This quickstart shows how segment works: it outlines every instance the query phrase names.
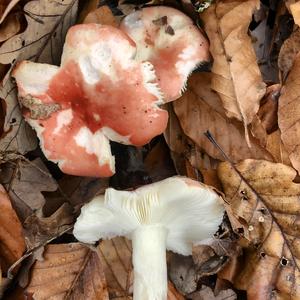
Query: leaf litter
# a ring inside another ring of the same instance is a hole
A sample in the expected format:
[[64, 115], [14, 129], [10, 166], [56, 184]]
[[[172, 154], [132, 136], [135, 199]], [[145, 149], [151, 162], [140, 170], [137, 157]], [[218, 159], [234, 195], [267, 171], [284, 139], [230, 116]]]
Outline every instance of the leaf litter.
[[[38, 0], [3, 2], [0, 18], [0, 59], [4, 72], [22, 59], [58, 65], [66, 32], [71, 25], [78, 22], [107, 24], [118, 27], [121, 13], [126, 14], [145, 5], [169, 5], [185, 11], [198, 23], [202, 25], [210, 41], [210, 49], [213, 60], [211, 71], [195, 73], [190, 77], [186, 91], [178, 101], [164, 106], [169, 111], [169, 123], [164, 135], [156, 138], [147, 145], [140, 148], [113, 145], [119, 172], [111, 179], [84, 178], [62, 174], [54, 164], [48, 162], [37, 148], [36, 136], [23, 119], [16, 89], [9, 72], [3, 77], [0, 91], [3, 107], [3, 115], [0, 148], [0, 181], [5, 188], [0, 217], [0, 237], [1, 293], [5, 299], [11, 299], [11, 291], [37, 299], [101, 299], [132, 299], [132, 285], [131, 244], [122, 238], [104, 241], [95, 246], [78, 244], [70, 233], [81, 206], [110, 186], [127, 190], [177, 174], [187, 176], [211, 185], [225, 195], [226, 215], [217, 235], [203, 245], [194, 246], [193, 257], [182, 257], [169, 253], [169, 300], [278, 299], [299, 299], [299, 236], [298, 231], [299, 166], [298, 97], [300, 93], [298, 81], [299, 57], [299, 3], [294, 1], [225, 1], [151, 1], [147, 3], [128, 1], [112, 2], [88, 1], [60, 0], [54, 1]], [[218, 147], [209, 141], [203, 133], [209, 131], [215, 139]], [[17, 15], [26, 19], [26, 25], [15, 20]], [[15, 282], [7, 279], [11, 272], [18, 277]], [[7, 227], [14, 236], [13, 240], [6, 232]], [[3, 244], [9, 251], [1, 251]]]

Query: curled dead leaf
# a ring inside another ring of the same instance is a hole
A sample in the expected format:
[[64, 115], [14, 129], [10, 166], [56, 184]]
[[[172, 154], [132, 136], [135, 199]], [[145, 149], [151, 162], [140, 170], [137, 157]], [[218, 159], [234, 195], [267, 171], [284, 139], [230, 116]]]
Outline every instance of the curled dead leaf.
[[293, 182], [296, 175], [296, 171], [286, 165], [256, 160], [246, 160], [234, 166], [227, 163], [221, 163], [218, 169], [218, 173], [223, 186], [227, 201], [226, 210], [233, 227], [238, 234], [248, 240], [248, 245], [244, 244], [246, 255], [245, 262], [239, 273], [232, 279], [235, 287], [246, 291], [249, 300], [278, 299], [299, 299], [300, 295], [299, 281], [300, 275], [300, 254], [299, 216], [300, 206], [299, 201], [300, 185]]
[[218, 93], [221, 99], [227, 115], [230, 119], [233, 117], [242, 121], [245, 127], [251, 122], [259, 107], [259, 103], [265, 92], [265, 87], [258, 67], [254, 50], [251, 43], [251, 39], [248, 35], [248, 28], [251, 21], [254, 10], [259, 7], [259, 0], [249, 0], [247, 1], [219, 1], [211, 6], [201, 14], [205, 29], [210, 41], [210, 50], [214, 59], [212, 70], [212, 89]]

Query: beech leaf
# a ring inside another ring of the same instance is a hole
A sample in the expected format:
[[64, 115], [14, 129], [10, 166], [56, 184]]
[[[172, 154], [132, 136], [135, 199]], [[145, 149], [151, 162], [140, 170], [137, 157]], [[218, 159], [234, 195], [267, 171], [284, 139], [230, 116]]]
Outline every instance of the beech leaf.
[[226, 197], [226, 210], [234, 230], [245, 238], [249, 243], [245, 250], [246, 256], [244, 263], [239, 273], [235, 277], [233, 283], [237, 289], [247, 290], [247, 300], [284, 299], [300, 299], [300, 249], [299, 218], [300, 204], [299, 200], [300, 192], [300, 185], [293, 182], [297, 172], [286, 165], [259, 160], [252, 160], [248, 159], [234, 166], [227, 162], [221, 163], [218, 169], [218, 173], [223, 186]]
[[108, 294], [102, 264], [97, 253], [78, 243], [73, 243], [69, 244], [64, 244], [50, 245], [46, 246], [44, 254], [44, 260], [36, 262], [32, 270], [32, 275], [31, 280], [26, 292], [32, 295], [34, 300], [44, 300], [48, 299], [65, 300], [71, 299], [82, 300], [86, 299], [93, 300], [101, 299], [108, 300]]
[[278, 119], [278, 123], [281, 134], [281, 138], [293, 166], [300, 173], [300, 100], [300, 93], [299, 89], [300, 81], [300, 53], [298, 53], [296, 57], [292, 68], [286, 80], [284, 87], [282, 88], [281, 95], [279, 99]]
[[219, 96], [210, 89], [211, 83], [211, 79], [215, 76], [208, 73], [199, 73], [192, 76], [189, 81], [188, 86], [188, 90], [184, 93], [182, 97], [173, 103], [174, 110], [180, 122], [182, 128], [186, 135], [190, 138], [211, 157], [221, 160], [223, 159], [219, 152], [208, 140], [203, 133], [209, 130], [218, 141], [218, 142], [231, 159], [235, 161], [241, 160], [247, 158], [265, 159], [272, 160], [272, 156], [263, 148], [254, 139], [250, 137], [252, 147], [250, 148], [244, 141], [244, 133], [242, 124], [236, 121], [232, 121], [227, 118], [221, 104]]
[[205, 29], [210, 41], [210, 50], [214, 59], [212, 70], [212, 88], [219, 94], [228, 117], [233, 117], [242, 121], [245, 127], [251, 122], [259, 107], [259, 103], [265, 92], [265, 85], [262, 80], [261, 74], [257, 64], [255, 52], [252, 46], [250, 36], [247, 34], [254, 10], [258, 8], [260, 0], [249, 0], [247, 1], [220, 1], [212, 5], [201, 14]]

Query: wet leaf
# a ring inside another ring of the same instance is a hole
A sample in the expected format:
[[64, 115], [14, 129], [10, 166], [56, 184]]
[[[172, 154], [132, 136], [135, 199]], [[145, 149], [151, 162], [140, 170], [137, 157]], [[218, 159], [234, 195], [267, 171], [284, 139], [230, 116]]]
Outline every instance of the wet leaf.
[[33, 268], [31, 280], [26, 292], [32, 295], [34, 300], [58, 299], [64, 300], [71, 299], [82, 300], [86, 299], [93, 300], [99, 299], [108, 300], [108, 296], [106, 283], [103, 271], [103, 267], [97, 251], [97, 253], [78, 243], [73, 243], [69, 244], [47, 245], [44, 255], [44, 260], [36, 262]]
[[0, 277], [1, 279], [1, 272], [6, 273], [8, 269], [14, 262], [20, 258], [25, 250], [25, 244], [24, 235], [22, 230], [22, 226], [19, 220], [17, 215], [12, 206], [9, 198], [5, 190], [1, 184], [0, 186], [0, 212], [1, 210], [0, 219], [0, 264], [1, 268]]
[[252, 147], [251, 148], [245, 143], [244, 136], [243, 125], [236, 121], [230, 121], [226, 116], [221, 104], [220, 97], [210, 89], [210, 73], [200, 73], [192, 76], [188, 84], [188, 89], [180, 99], [173, 103], [174, 110], [186, 135], [192, 139], [196, 143], [198, 147], [202, 148], [207, 154], [216, 159], [223, 159], [219, 152], [210, 142], [204, 134], [208, 129], [232, 160], [236, 161], [250, 157], [255, 158], [262, 158], [272, 160], [271, 155], [252, 138], [250, 137]]
[[281, 138], [285, 148], [289, 156], [291, 162], [293, 166], [296, 170], [300, 171], [300, 146], [299, 142], [300, 138], [300, 101], [299, 103], [300, 96], [300, 92], [299, 88], [300, 82], [300, 52], [296, 57], [294, 64], [288, 76], [285, 84], [282, 89], [280, 98], [279, 99], [278, 122], [279, 128], [281, 132]]
[[255, 0], [247, 1], [219, 1], [215, 4], [211, 5], [201, 16], [204, 23], [205, 30], [210, 40], [210, 50], [214, 59], [214, 63], [212, 69], [212, 89], [219, 94], [228, 117], [233, 117], [242, 121], [245, 127], [251, 122], [259, 107], [259, 103], [265, 92], [265, 85], [262, 80], [260, 72], [258, 67], [254, 50], [251, 43], [251, 39], [247, 34], [249, 25], [252, 19], [253, 11], [259, 7], [259, 1]]
[[279, 299], [299, 299], [300, 295], [299, 281], [300, 275], [300, 240], [298, 219], [300, 208], [299, 203], [300, 185], [293, 182], [297, 172], [290, 167], [280, 164], [256, 160], [246, 160], [236, 165], [237, 172], [228, 162], [220, 164], [218, 171], [226, 196], [226, 210], [234, 230], [248, 241], [248, 245], [244, 243], [246, 255], [245, 260], [238, 274], [234, 277], [233, 282], [236, 288], [247, 291], [247, 300]]

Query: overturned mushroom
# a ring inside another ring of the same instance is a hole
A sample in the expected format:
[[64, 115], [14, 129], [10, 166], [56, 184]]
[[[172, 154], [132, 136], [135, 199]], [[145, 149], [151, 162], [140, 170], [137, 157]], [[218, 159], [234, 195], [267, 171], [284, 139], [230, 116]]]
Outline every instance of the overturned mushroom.
[[208, 42], [196, 26], [193, 25], [193, 21], [187, 16], [181, 12], [173, 8], [160, 6], [150, 7], [139, 10], [125, 17], [121, 24], [120, 28], [130, 36], [137, 45], [137, 59], [140, 61], [149, 61], [153, 64], [161, 89], [164, 94], [166, 102], [179, 98], [186, 85], [187, 78], [194, 69], [202, 63], [209, 61], [210, 57], [208, 48], [209, 48]]
[[98, 196], [83, 207], [74, 227], [74, 235], [80, 241], [87, 243], [93, 243], [99, 240], [125, 235], [132, 240], [133, 252], [134, 280], [134, 300], [165, 300], [167, 296], [167, 280], [166, 249], [185, 255], [190, 255], [192, 251], [192, 244], [208, 238], [216, 231], [222, 219], [223, 213], [223, 208], [218, 194], [208, 187], [200, 183], [184, 177], [172, 177], [159, 182], [141, 187], [134, 191], [120, 191], [110, 188], [106, 190], [104, 196]]
[[139, 62], [135, 60], [136, 50], [135, 44], [127, 35], [117, 28], [95, 24], [82, 24], [71, 27], [68, 32], [65, 43], [60, 67], [26, 61], [19, 63], [13, 72], [18, 88], [20, 100], [24, 107], [26, 119], [37, 132], [44, 153], [48, 159], [57, 162], [63, 172], [74, 175], [102, 177], [100, 176], [111, 176], [114, 172], [114, 158], [111, 153], [109, 140], [125, 144], [140, 145], [145, 144], [157, 135], [162, 133], [166, 127], [168, 115], [166, 111], [160, 109], [157, 105], [163, 101], [152, 65], [148, 61]]

